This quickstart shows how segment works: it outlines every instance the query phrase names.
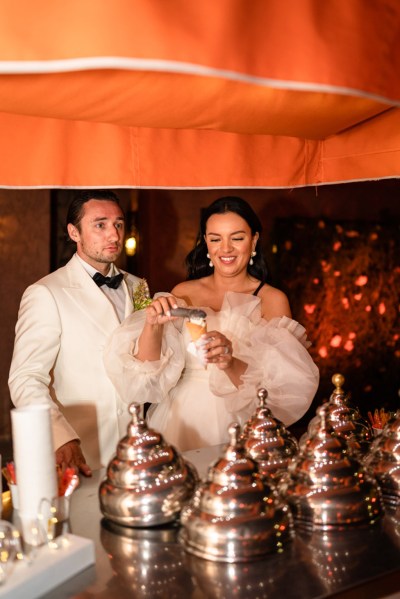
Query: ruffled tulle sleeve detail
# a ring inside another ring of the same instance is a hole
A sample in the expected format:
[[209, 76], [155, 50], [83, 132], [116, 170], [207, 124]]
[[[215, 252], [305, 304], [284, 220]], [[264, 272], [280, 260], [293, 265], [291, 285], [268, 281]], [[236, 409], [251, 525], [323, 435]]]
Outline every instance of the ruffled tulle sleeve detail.
[[266, 321], [261, 316], [259, 298], [237, 294], [227, 293], [225, 302], [220, 313], [221, 323], [220, 329], [231, 339], [233, 346], [233, 354], [248, 365], [246, 372], [242, 377], [242, 384], [237, 388], [232, 384], [224, 372], [215, 367], [210, 368], [210, 386], [213, 393], [224, 398], [226, 409], [236, 416], [240, 423], [245, 422], [254, 412], [258, 404], [257, 391], [261, 386], [268, 390], [268, 404], [274, 416], [289, 425], [301, 418], [310, 406], [319, 382], [319, 372], [307, 349], [310, 345], [304, 327], [297, 322], [285, 316]]
[[160, 360], [143, 362], [135, 358], [138, 346], [138, 340], [145, 323], [145, 310], [140, 310], [132, 314], [114, 331], [109, 339], [104, 351], [104, 362], [107, 374], [113, 383], [122, 400], [128, 404], [134, 401], [140, 403], [160, 403], [177, 383], [184, 367], [184, 352], [182, 342], [182, 336], [172, 321], [164, 326]]
[[267, 323], [271, 326], [274, 326], [278, 328], [283, 328], [288, 330], [305, 348], [309, 348], [311, 346], [311, 342], [307, 338], [307, 334], [305, 328], [301, 324], [294, 320], [285, 316], [281, 317], [272, 319]]

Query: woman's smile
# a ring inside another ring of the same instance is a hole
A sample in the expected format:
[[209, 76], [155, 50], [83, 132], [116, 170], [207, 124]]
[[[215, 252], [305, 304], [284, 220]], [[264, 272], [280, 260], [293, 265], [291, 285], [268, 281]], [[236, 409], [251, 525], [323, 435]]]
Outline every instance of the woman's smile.
[[236, 260], [236, 257], [234, 256], [220, 256], [219, 259], [223, 264], [227, 264], [228, 265], [232, 263]]

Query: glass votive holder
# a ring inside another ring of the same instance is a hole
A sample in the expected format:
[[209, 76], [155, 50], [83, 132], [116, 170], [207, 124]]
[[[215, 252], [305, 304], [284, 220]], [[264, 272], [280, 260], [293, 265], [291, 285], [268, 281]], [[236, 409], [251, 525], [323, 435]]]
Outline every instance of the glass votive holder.
[[17, 557], [21, 558], [21, 543], [19, 531], [9, 522], [5, 520], [0, 520], [0, 585], [5, 583], [12, 570], [12, 569], [15, 564]]
[[38, 518], [44, 540], [50, 547], [56, 549], [62, 546], [64, 536], [69, 530], [70, 498], [69, 496], [57, 496], [52, 498], [51, 502], [45, 499], [41, 501]]

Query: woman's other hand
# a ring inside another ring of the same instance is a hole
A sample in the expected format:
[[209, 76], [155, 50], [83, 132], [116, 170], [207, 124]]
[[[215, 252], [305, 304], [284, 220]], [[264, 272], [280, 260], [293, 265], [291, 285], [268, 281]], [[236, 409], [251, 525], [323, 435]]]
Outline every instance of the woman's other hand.
[[151, 304], [146, 309], [146, 322], [139, 339], [137, 352], [134, 356], [141, 361], [156, 361], [160, 360], [162, 342], [163, 326], [168, 321], [177, 319], [171, 315], [170, 310], [178, 307], [176, 299], [173, 295], [161, 296], [153, 300]]
[[219, 369], [224, 370], [230, 368], [233, 364], [234, 359], [232, 351], [232, 342], [224, 335], [217, 331], [212, 331], [202, 335], [200, 342], [206, 353], [205, 356], [206, 362], [216, 364]]

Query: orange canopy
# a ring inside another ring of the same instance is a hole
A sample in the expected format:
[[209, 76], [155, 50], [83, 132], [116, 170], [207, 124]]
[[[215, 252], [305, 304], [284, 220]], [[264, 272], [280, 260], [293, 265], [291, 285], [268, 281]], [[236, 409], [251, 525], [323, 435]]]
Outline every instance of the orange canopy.
[[398, 0], [208, 0], [195, 3], [184, 0], [72, 0], [68, 2], [40, 0], [3, 0], [0, 7], [0, 187], [136, 187], [140, 188], [289, 187], [400, 176], [400, 47], [399, 41], [400, 7]]

